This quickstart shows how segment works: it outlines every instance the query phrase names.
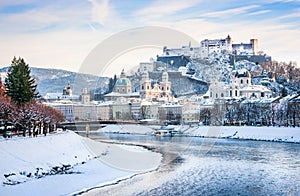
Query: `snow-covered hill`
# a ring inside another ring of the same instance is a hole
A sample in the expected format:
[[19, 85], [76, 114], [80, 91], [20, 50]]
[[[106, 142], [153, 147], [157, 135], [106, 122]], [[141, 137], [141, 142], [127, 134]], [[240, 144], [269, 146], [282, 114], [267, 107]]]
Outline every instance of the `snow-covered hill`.
[[[39, 68], [31, 67], [31, 75], [36, 81], [38, 85], [37, 89], [40, 95], [44, 96], [47, 92], [52, 93], [58, 93], [56, 92], [62, 93], [64, 87], [68, 85], [69, 81], [73, 89], [73, 94], [80, 95], [82, 88], [87, 88], [92, 90], [93, 89], [100, 88], [103, 92], [107, 90], [108, 78], [106, 77], [100, 77], [92, 75], [73, 72], [59, 69], [51, 69]], [[5, 67], [0, 69], [0, 76], [3, 81], [9, 67]]]

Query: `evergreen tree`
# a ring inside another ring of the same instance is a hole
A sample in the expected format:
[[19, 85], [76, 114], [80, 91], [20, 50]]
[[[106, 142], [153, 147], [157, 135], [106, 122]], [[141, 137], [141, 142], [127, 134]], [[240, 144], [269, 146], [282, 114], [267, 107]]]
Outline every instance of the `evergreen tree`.
[[286, 97], [288, 94], [288, 92], [286, 88], [284, 86], [281, 91], [281, 95], [282, 97]]
[[25, 103], [29, 102], [38, 96], [38, 93], [36, 93], [36, 89], [37, 85], [35, 85], [35, 81], [30, 75], [30, 70], [29, 65], [25, 63], [24, 59], [14, 57], [12, 64], [8, 72], [7, 78], [5, 79], [6, 93], [9, 97], [10, 96], [12, 101], [14, 102], [18, 105], [22, 105]]
[[109, 81], [107, 93], [111, 93], [112, 92], [114, 87], [117, 80], [117, 76], [115, 75], [114, 74], [114, 78], [110, 78]]

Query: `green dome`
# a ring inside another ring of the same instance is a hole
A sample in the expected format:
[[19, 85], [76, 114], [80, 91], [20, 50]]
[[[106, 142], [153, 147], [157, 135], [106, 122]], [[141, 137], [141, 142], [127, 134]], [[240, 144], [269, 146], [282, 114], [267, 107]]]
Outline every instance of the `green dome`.
[[119, 79], [118, 79], [115, 85], [118, 86], [131, 86], [131, 81], [127, 78], [121, 78]]

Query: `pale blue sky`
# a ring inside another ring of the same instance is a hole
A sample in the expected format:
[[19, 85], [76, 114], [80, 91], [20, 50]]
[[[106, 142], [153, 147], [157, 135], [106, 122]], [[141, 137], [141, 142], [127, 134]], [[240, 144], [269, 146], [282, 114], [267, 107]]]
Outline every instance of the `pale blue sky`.
[[120, 0], [67, 0], [63, 1], [53, 0], [1, 0], [0, 5], [0, 50], [1, 54], [0, 67], [9, 65], [13, 56], [23, 56], [31, 66], [40, 67], [62, 68], [74, 71], [78, 71], [83, 60], [96, 45], [106, 38], [118, 32], [132, 28], [151, 25], [167, 27], [186, 33], [198, 41], [208, 38], [223, 38], [230, 34], [235, 43], [248, 42], [250, 38], [257, 38], [259, 42], [259, 49], [264, 51], [278, 61], [297, 61], [298, 67], [300, 63], [300, 0], [255, 0], [251, 1], [231, 0], [155, 0], [151, 1], [135, 0], [128, 1]]

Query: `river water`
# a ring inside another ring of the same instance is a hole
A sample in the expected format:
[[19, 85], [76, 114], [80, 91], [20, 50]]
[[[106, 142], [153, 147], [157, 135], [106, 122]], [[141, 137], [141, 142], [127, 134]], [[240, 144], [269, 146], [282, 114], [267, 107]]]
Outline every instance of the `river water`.
[[152, 172], [139, 175], [114, 185], [93, 190], [87, 193], [87, 195], [300, 195], [300, 144], [242, 140], [189, 137], [159, 137], [142, 135], [114, 134], [92, 133], [89, 138], [99, 141], [124, 142], [145, 145], [149, 147], [153, 147], [165, 156], [159, 169]]

